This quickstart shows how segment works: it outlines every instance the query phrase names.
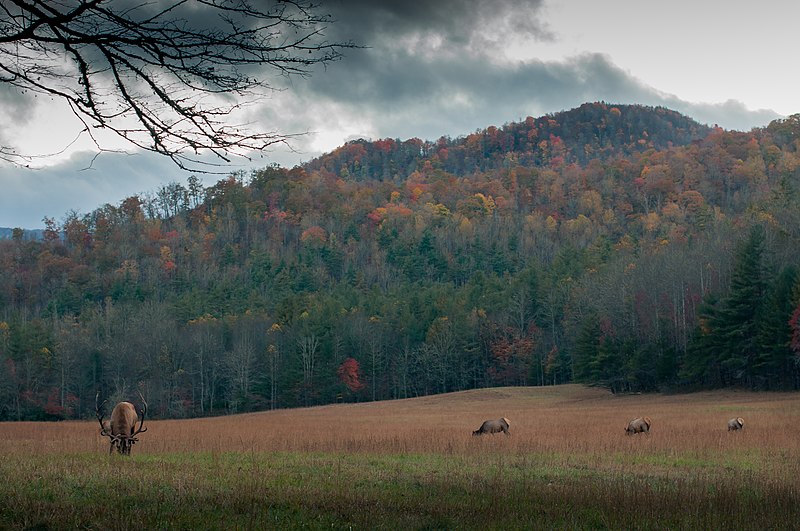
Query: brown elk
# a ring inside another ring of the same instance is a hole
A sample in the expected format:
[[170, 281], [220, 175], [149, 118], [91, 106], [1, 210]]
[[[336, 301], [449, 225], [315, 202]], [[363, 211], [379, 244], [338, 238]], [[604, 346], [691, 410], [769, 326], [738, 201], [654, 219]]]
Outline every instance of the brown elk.
[[510, 435], [509, 430], [510, 422], [506, 417], [501, 417], [500, 419], [484, 421], [478, 429], [472, 432], [475, 437], [486, 433], [492, 434], [502, 432], [506, 435]]
[[625, 429], [626, 435], [641, 433], [649, 434], [650, 429], [651, 425], [651, 419], [648, 417], [637, 417], [629, 422]]
[[737, 431], [743, 429], [744, 425], [744, 419], [740, 417], [732, 419], [728, 420], [728, 428], [727, 426], [728, 431]]
[[126, 401], [118, 403], [112, 411], [110, 421], [104, 421], [101, 410], [106, 401], [98, 405], [99, 397], [99, 391], [96, 396], [96, 415], [101, 427], [100, 435], [110, 437], [110, 445], [109, 454], [113, 453], [115, 447], [121, 455], [130, 455], [132, 445], [138, 441], [137, 435], [148, 430], [143, 426], [147, 408], [147, 404], [140, 391], [139, 395], [143, 405], [141, 420], [138, 430], [135, 425], [139, 419], [133, 404]]

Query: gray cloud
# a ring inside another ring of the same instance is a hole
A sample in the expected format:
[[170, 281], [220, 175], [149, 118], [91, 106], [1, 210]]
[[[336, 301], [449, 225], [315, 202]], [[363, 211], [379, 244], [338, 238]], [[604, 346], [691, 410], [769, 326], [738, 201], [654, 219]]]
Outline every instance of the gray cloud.
[[27, 122], [35, 103], [34, 98], [28, 96], [24, 94], [17, 88], [5, 83], [0, 83], [0, 109], [8, 119], [18, 125], [21, 125]]
[[473, 0], [438, 0], [434, 2], [411, 2], [404, 0], [339, 0], [326, 3], [323, 8], [330, 10], [335, 22], [328, 27], [327, 33], [334, 40], [352, 40], [358, 44], [375, 47], [416, 36], [440, 37], [451, 46], [465, 46], [499, 41], [506, 38], [508, 31], [525, 34], [540, 40], [552, 40], [554, 36], [540, 16], [544, 0], [494, 0], [490, 2]]
[[[485, 127], [572, 108], [588, 101], [600, 101], [665, 106], [682, 112], [704, 123], [719, 124], [726, 128], [748, 130], [755, 126], [765, 125], [778, 115], [769, 110], [750, 111], [741, 103], [731, 101], [721, 105], [690, 103], [647, 86], [602, 54], [584, 54], [559, 62], [532, 61], [516, 63], [498, 62], [486, 54], [467, 57], [423, 57], [401, 50], [390, 52], [369, 49], [359, 61], [331, 68], [294, 87], [289, 97], [314, 104], [293, 106], [291, 114], [294, 124], [305, 124], [305, 129], [320, 130], [335, 128], [350, 118], [350, 123], [366, 122], [372, 124], [373, 136], [402, 138], [417, 137], [432, 140], [444, 135], [459, 136]], [[337, 108], [337, 112], [319, 112], [324, 108]], [[299, 139], [302, 150], [305, 139]]]
[[710, 125], [717, 124], [727, 129], [743, 131], [748, 131], [755, 127], [763, 126], [782, 116], [772, 110], [766, 109], [750, 110], [741, 102], [734, 100], [729, 100], [723, 103], [717, 104], [685, 102], [674, 96], [665, 98], [664, 105], [688, 115], [700, 122]]
[[29, 94], [24, 94], [17, 88], [5, 83], [0, 83], [0, 115], [5, 118], [4, 123], [0, 127], [0, 151], [5, 155], [15, 153], [14, 142], [14, 130], [29, 123], [34, 113], [35, 107], [37, 100]]

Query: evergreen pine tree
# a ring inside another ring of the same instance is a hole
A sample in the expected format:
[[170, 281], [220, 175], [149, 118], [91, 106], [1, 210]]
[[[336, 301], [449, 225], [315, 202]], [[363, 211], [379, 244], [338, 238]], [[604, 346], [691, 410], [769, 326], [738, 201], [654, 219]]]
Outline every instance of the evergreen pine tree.
[[791, 266], [782, 269], [775, 281], [771, 283], [765, 297], [763, 311], [758, 333], [758, 352], [755, 358], [753, 368], [756, 388], [771, 390], [778, 389], [791, 389], [793, 384], [794, 356], [790, 349], [791, 331], [789, 320], [795, 307], [792, 291], [798, 278], [796, 269]]
[[722, 353], [722, 347], [718, 330], [721, 303], [714, 294], [708, 294], [701, 303], [698, 312], [698, 325], [689, 344], [682, 368], [679, 374], [680, 379], [689, 384], [707, 387], [718, 387], [723, 385], [720, 364]]
[[624, 380], [621, 369], [617, 351], [617, 347], [612, 339], [601, 334], [598, 338], [595, 351], [595, 355], [589, 364], [589, 379], [591, 383], [599, 384], [610, 389], [613, 393], [623, 390], [624, 386]]
[[766, 285], [762, 262], [765, 235], [763, 227], [757, 225], [752, 227], [749, 236], [736, 255], [729, 294], [720, 310], [714, 332], [720, 345], [720, 364], [722, 368], [723, 385], [743, 384], [749, 386], [753, 384], [753, 365], [758, 352], [758, 328]]
[[591, 314], [584, 319], [576, 340], [573, 353], [573, 376], [575, 381], [587, 383], [592, 382], [593, 370], [593, 363], [597, 356], [601, 333], [600, 320], [596, 314]]

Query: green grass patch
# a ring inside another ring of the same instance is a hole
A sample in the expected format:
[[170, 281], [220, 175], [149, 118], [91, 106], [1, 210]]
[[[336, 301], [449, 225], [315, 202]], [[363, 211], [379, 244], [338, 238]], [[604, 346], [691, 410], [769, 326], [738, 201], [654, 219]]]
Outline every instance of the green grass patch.
[[285, 453], [230, 453], [142, 455], [126, 458], [88, 454], [25, 457], [11, 454], [0, 461], [0, 528], [168, 529], [358, 528], [419, 529], [537, 529], [545, 528], [614, 529], [715, 528], [720, 529], [787, 529], [800, 519], [795, 484], [769, 480], [740, 468], [732, 471], [714, 461], [688, 457], [646, 456], [627, 464], [608, 459], [595, 468], [584, 459], [566, 460], [563, 455], [444, 456], [440, 455], [373, 455]]

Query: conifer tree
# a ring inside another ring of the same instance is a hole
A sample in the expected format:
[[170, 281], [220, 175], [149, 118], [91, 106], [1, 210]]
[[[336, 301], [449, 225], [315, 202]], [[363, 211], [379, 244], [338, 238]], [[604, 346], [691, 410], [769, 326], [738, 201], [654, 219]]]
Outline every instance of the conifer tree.
[[753, 365], [758, 352], [758, 331], [766, 285], [765, 274], [762, 263], [765, 236], [763, 227], [756, 225], [751, 228], [749, 236], [737, 253], [732, 274], [730, 292], [719, 313], [714, 333], [718, 335], [720, 360], [724, 385], [753, 385]]
[[594, 362], [598, 354], [601, 334], [600, 320], [596, 314], [591, 314], [584, 319], [576, 340], [573, 353], [573, 378], [579, 382], [591, 382]]
[[718, 387], [723, 385], [720, 368], [721, 348], [720, 336], [717, 331], [721, 303], [714, 294], [709, 294], [703, 299], [698, 312], [698, 324], [687, 350], [687, 354], [679, 376], [684, 383], [709, 387]]
[[758, 348], [753, 367], [756, 387], [760, 389], [772, 390], [779, 389], [790, 389], [793, 383], [794, 361], [790, 346], [792, 333], [789, 322], [794, 307], [792, 289], [797, 281], [797, 270], [790, 265], [781, 270], [775, 281], [770, 284], [764, 300], [763, 316], [759, 325], [757, 344]]

